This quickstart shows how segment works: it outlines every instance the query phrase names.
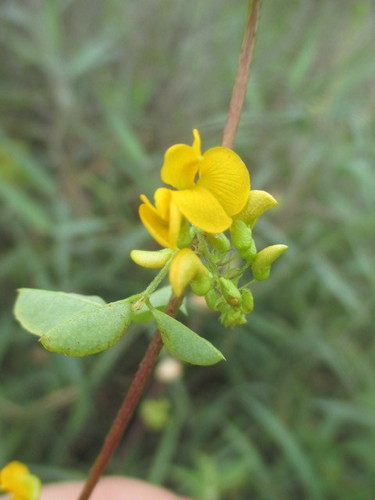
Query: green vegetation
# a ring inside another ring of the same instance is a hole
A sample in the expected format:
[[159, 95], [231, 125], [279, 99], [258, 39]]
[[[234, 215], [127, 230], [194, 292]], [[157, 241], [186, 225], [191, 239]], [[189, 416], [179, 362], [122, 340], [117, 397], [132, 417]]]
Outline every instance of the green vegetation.
[[[281, 204], [264, 217], [254, 229], [265, 246], [279, 240], [290, 248], [274, 267], [271, 280], [257, 285], [254, 310], [247, 325], [226, 331], [199, 302], [189, 301], [192, 328], [220, 348], [227, 361], [209, 368], [185, 366], [183, 379], [168, 384], [153, 380], [147, 396], [166, 398], [169, 403], [169, 425], [157, 430], [149, 429], [137, 415], [107, 472], [132, 475], [160, 483], [201, 500], [272, 500], [309, 499], [372, 500], [375, 488], [375, 341], [373, 329], [375, 304], [374, 211], [375, 4], [370, 0], [264, 1], [248, 96], [235, 148], [250, 168], [253, 188], [269, 190]], [[2, 1], [0, 7], [0, 204], [0, 267], [1, 289], [0, 340], [0, 465], [11, 459], [23, 460], [45, 481], [85, 476], [149, 339], [143, 324], [133, 324], [121, 342], [104, 353], [77, 360], [48, 352], [12, 318], [17, 287], [32, 287], [102, 296], [108, 302], [140, 291], [150, 278], [150, 272], [137, 267], [128, 258], [131, 248], [156, 248], [138, 221], [139, 192], [150, 195], [160, 183], [158, 176], [164, 150], [177, 142], [190, 143], [194, 126], [201, 131], [204, 149], [220, 143], [240, 46], [246, 1], [125, 0], [43, 0], [36, 2]]]

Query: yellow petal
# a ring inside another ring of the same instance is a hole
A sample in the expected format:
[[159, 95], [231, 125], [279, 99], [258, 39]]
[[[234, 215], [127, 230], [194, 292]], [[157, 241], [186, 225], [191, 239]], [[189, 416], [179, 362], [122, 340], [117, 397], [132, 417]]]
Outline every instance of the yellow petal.
[[182, 220], [182, 215], [180, 211], [172, 200], [169, 207], [169, 236], [170, 248], [177, 248], [177, 242], [180, 231]]
[[169, 218], [169, 210], [171, 198], [171, 190], [164, 188], [158, 188], [154, 194], [155, 204], [156, 210], [163, 219], [167, 221]]
[[194, 138], [193, 145], [189, 146], [184, 144], [178, 144], [171, 147], [166, 151], [163, 165], [161, 171], [161, 179], [166, 183], [178, 189], [188, 189], [192, 187], [199, 168], [199, 164], [202, 159], [201, 150], [201, 143], [198, 130], [194, 129], [193, 134]]
[[172, 203], [172, 191], [165, 188], [158, 188], [154, 195], [156, 208], [152, 205], [145, 195], [141, 195], [141, 198], [144, 203], [139, 207], [139, 215], [142, 222], [153, 238], [161, 245], [168, 248], [176, 248], [177, 240], [181, 225], [182, 215], [176, 206]]
[[188, 190], [176, 191], [171, 192], [173, 201], [183, 215], [190, 223], [206, 232], [213, 233], [219, 233], [224, 231], [230, 227], [232, 220], [226, 213], [215, 197], [206, 189], [196, 185], [194, 188]]
[[250, 178], [249, 173], [245, 165], [239, 156], [230, 149], [222, 147], [216, 147], [210, 149], [204, 153], [199, 172], [199, 178], [197, 185], [204, 187], [211, 192], [220, 203], [229, 216], [234, 215], [241, 211], [247, 201], [250, 188]]
[[193, 132], [194, 141], [192, 146], [198, 158], [201, 158], [202, 154], [201, 153], [201, 141], [199, 131], [196, 129], [194, 129]]
[[169, 226], [167, 222], [160, 217], [155, 208], [145, 203], [139, 207], [139, 215], [142, 222], [152, 237], [162, 246], [168, 248], [170, 247], [169, 232]]
[[252, 227], [255, 225], [257, 218], [268, 210], [278, 205], [277, 201], [275, 199], [272, 195], [265, 191], [259, 190], [250, 191], [248, 200], [243, 210], [235, 217], [244, 221], [244, 222]]
[[180, 296], [188, 284], [199, 274], [208, 274], [208, 271], [199, 258], [191, 249], [186, 248], [179, 251], [173, 259], [170, 269], [169, 276], [170, 282], [175, 295]]

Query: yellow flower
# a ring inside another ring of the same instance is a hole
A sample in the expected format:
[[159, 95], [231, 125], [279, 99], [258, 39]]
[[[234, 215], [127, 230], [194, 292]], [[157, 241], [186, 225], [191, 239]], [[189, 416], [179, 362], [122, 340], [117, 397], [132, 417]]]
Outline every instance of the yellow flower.
[[199, 133], [195, 128], [193, 145], [178, 144], [171, 147], [166, 151], [164, 162], [161, 172], [161, 177], [164, 182], [174, 187], [178, 191], [170, 191], [170, 201], [173, 206], [177, 207], [184, 217], [193, 225], [209, 233], [220, 233], [229, 228], [232, 222], [232, 217], [242, 210], [248, 199], [250, 188], [250, 178], [247, 168], [238, 155], [228, 148], [222, 147], [214, 147], [202, 154], [201, 150]]
[[182, 215], [172, 199], [172, 191], [166, 188], [158, 188], [154, 194], [155, 204], [155, 208], [144, 194], [140, 196], [143, 203], [139, 208], [139, 215], [143, 224], [155, 240], [162, 246], [168, 248], [176, 249], [177, 245], [177, 241], [182, 221]]
[[41, 484], [39, 478], [31, 474], [28, 468], [23, 463], [16, 461], [12, 461], [5, 466], [0, 472], [0, 489], [8, 493], [14, 494], [8, 500], [38, 500], [39, 497]]
[[[174, 293], [177, 297], [182, 295], [187, 285], [195, 280], [198, 280], [199, 284], [208, 287], [210, 286], [210, 281], [208, 275], [208, 271], [199, 258], [190, 248], [184, 248], [176, 254], [172, 261], [169, 272], [169, 279]], [[204, 283], [200, 283], [203, 279]], [[205, 290], [205, 293], [209, 290]]]

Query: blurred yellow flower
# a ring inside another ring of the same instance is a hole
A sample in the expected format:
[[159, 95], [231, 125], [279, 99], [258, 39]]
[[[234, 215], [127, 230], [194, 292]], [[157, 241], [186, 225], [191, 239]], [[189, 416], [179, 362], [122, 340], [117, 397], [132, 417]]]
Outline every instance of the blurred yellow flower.
[[0, 470], [0, 489], [5, 492], [13, 494], [13, 496], [9, 497], [9, 500], [38, 500], [39, 498], [41, 484], [39, 478], [31, 474], [28, 468], [23, 463], [16, 461], [12, 461], [6, 465], [3, 469]]
[[181, 144], [174, 145], [167, 150], [161, 172], [161, 177], [164, 182], [174, 187], [178, 191], [170, 191], [170, 203], [177, 208], [190, 223], [206, 232], [213, 233], [219, 233], [229, 228], [232, 222], [232, 216], [240, 212], [246, 204], [250, 189], [250, 178], [248, 170], [238, 155], [228, 148], [222, 147], [213, 147], [202, 154], [199, 132], [194, 128], [194, 141], [192, 146]]

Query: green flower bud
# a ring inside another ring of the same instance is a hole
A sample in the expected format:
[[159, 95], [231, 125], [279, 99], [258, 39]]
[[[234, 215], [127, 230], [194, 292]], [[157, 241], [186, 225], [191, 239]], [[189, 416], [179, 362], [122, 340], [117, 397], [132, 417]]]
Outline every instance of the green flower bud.
[[220, 299], [214, 289], [211, 289], [206, 293], [205, 298], [207, 305], [211, 310], [218, 310], [217, 308], [217, 304]]
[[253, 228], [259, 216], [266, 212], [268, 210], [274, 207], [278, 204], [274, 197], [266, 191], [256, 190], [251, 190], [249, 196], [247, 203], [240, 213], [236, 215], [236, 218], [243, 220], [246, 224]]
[[214, 234], [210, 233], [206, 233], [206, 237], [209, 243], [216, 252], [224, 254], [228, 253], [231, 247], [231, 245], [230, 241], [224, 233], [218, 233]]
[[252, 263], [257, 253], [257, 251], [254, 240], [253, 239], [252, 245], [248, 248], [239, 250], [238, 253], [243, 260], [250, 264]]
[[195, 294], [199, 296], [203, 296], [207, 294], [212, 287], [212, 280], [210, 276], [208, 274], [200, 273], [191, 281], [190, 285], [192, 290]]
[[241, 293], [231, 280], [221, 277], [219, 279], [221, 290], [226, 302], [232, 306], [236, 307], [241, 305]]
[[241, 304], [241, 310], [246, 314], [250, 313], [253, 311], [254, 307], [254, 301], [253, 296], [250, 290], [246, 288], [244, 288], [241, 292], [242, 301]]
[[233, 310], [233, 307], [230, 305], [221, 297], [216, 303], [216, 310], [222, 313], [226, 313]]
[[271, 266], [274, 261], [283, 253], [288, 249], [287, 245], [277, 244], [265, 248], [258, 252], [251, 266], [253, 275], [256, 280], [261, 281], [266, 280], [269, 278]]
[[233, 223], [231, 227], [231, 234], [233, 246], [237, 249], [238, 253], [242, 259], [249, 263], [252, 262], [257, 252], [254, 240], [253, 240], [251, 228], [243, 221], [237, 218]]
[[168, 261], [173, 253], [173, 250], [167, 248], [158, 251], [154, 251], [132, 250], [130, 254], [133, 261], [137, 264], [146, 268], [155, 269], [163, 267]]
[[242, 312], [242, 311], [238, 309], [233, 309], [231, 308], [221, 314], [219, 318], [219, 321], [226, 327], [233, 327], [239, 324], [243, 324], [247, 323], [245, 315]]
[[230, 229], [232, 242], [233, 246], [238, 250], [243, 250], [247, 249], [251, 247], [253, 243], [252, 232], [251, 228], [242, 220], [236, 219], [233, 223]]

